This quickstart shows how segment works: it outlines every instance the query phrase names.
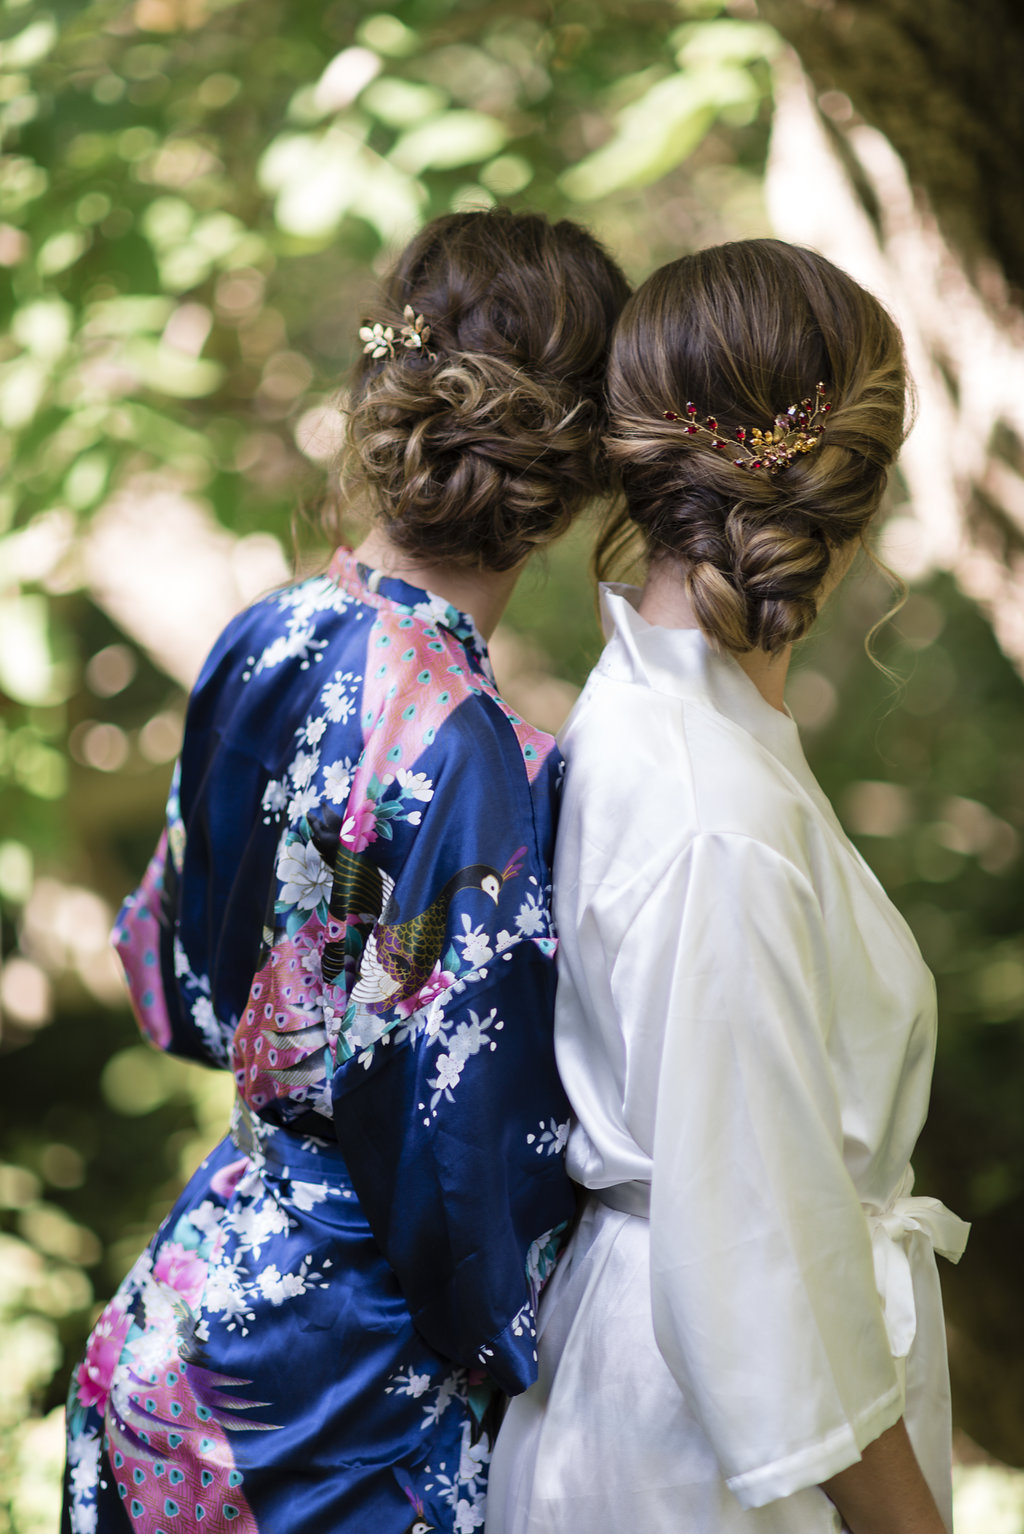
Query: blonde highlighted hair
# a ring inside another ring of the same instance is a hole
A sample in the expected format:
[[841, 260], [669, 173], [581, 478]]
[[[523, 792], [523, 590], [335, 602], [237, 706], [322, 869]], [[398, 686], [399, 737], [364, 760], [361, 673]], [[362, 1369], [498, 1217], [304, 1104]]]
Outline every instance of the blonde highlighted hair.
[[[734, 242], [687, 256], [657, 270], [627, 302], [614, 337], [608, 377], [609, 423], [605, 450], [621, 476], [627, 504], [608, 521], [597, 546], [596, 567], [602, 579], [614, 574], [640, 532], [648, 560], [676, 560], [696, 618], [708, 638], [729, 651], [778, 650], [807, 633], [816, 616], [820, 594], [836, 553], [865, 536], [906, 432], [908, 383], [901, 335], [885, 308], [846, 274], [815, 252], [770, 239]], [[713, 415], [726, 442], [741, 427], [765, 429], [782, 410], [814, 393], [820, 381], [832, 408], [818, 445], [776, 473], [737, 466], [728, 453], [715, 452], [708, 434], [687, 435], [683, 422], [663, 418], [693, 401], [701, 418]]]

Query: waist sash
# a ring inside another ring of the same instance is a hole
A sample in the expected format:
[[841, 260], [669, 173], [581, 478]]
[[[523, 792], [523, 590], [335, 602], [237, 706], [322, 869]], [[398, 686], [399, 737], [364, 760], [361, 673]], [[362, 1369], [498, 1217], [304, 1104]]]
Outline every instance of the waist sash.
[[[957, 1263], [966, 1245], [970, 1226], [933, 1197], [912, 1196], [914, 1173], [909, 1165], [888, 1205], [880, 1209], [865, 1206], [872, 1251], [875, 1278], [893, 1358], [906, 1358], [916, 1334], [917, 1321], [909, 1247], [914, 1233], [923, 1235], [937, 1254]], [[605, 1187], [585, 1189], [588, 1194], [613, 1210], [649, 1220], [650, 1214], [650, 1183], [633, 1181]]]

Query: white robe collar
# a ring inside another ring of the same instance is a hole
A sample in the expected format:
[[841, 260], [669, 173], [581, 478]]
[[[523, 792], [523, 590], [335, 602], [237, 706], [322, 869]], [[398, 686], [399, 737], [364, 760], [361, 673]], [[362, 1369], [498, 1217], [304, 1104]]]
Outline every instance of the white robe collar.
[[601, 586], [602, 622], [607, 644], [596, 669], [603, 675], [648, 686], [653, 691], [710, 709], [750, 735], [791, 773], [845, 841], [845, 835], [832, 807], [806, 761], [796, 723], [789, 711], [782, 712], [770, 705], [731, 654], [713, 648], [700, 628], [670, 628], [650, 623], [636, 610], [641, 594], [639, 587], [607, 582]]

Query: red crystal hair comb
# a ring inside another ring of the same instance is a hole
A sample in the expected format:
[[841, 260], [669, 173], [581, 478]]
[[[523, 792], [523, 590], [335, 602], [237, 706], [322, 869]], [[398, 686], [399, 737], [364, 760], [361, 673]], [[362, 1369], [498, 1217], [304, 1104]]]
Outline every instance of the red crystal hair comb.
[[818, 382], [814, 398], [805, 398], [776, 416], [773, 425], [765, 431], [743, 427], [737, 428], [731, 439], [720, 434], [717, 419], [710, 415], [702, 422], [697, 419], [697, 406], [691, 402], [687, 403], [684, 415], [672, 410], [664, 411], [664, 420], [682, 422], [685, 434], [711, 437], [711, 448], [717, 451], [742, 454], [732, 459], [734, 465], [752, 472], [760, 470], [773, 474], [785, 469], [798, 456], [812, 451], [819, 443], [832, 405], [825, 398], [825, 384]]

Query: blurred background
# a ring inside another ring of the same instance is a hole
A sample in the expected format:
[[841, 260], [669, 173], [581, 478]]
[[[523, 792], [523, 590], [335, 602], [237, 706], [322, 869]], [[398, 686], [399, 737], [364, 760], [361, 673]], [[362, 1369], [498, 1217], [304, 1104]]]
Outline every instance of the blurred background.
[[[351, 0], [304, 5], [277, 0], [2, 0], [0, 7], [0, 456], [0, 1093], [0, 1531], [37, 1534], [56, 1528], [64, 1389], [91, 1321], [224, 1121], [231, 1083], [153, 1052], [138, 1040], [106, 937], [119, 901], [138, 879], [157, 835], [189, 685], [222, 622], [253, 596], [326, 558], [314, 521], [341, 439], [336, 398], [389, 254], [434, 213], [506, 202], [584, 220], [619, 256], [633, 278], [697, 245], [770, 232], [818, 247], [882, 296], [902, 323], [918, 388], [918, 417], [879, 537], [880, 553], [911, 583], [910, 599], [876, 644], [895, 681], [870, 666], [862, 640], [890, 597], [865, 561], [800, 653], [789, 694], [813, 764], [861, 849], [909, 920], [938, 979], [943, 1022], [931, 1117], [917, 1157], [918, 1184], [975, 1223], [962, 1268], [943, 1266], [957, 1425], [957, 1526], [961, 1534], [1023, 1534], [1024, 1426], [1024, 1138], [1020, 1132], [1024, 1058], [1024, 213], [1019, 170], [1024, 143], [1024, 15], [1004, 0], [396, 0], [387, 14]], [[582, 527], [527, 574], [493, 646], [499, 682], [534, 723], [557, 728], [601, 646], [586, 569], [592, 529]]]

